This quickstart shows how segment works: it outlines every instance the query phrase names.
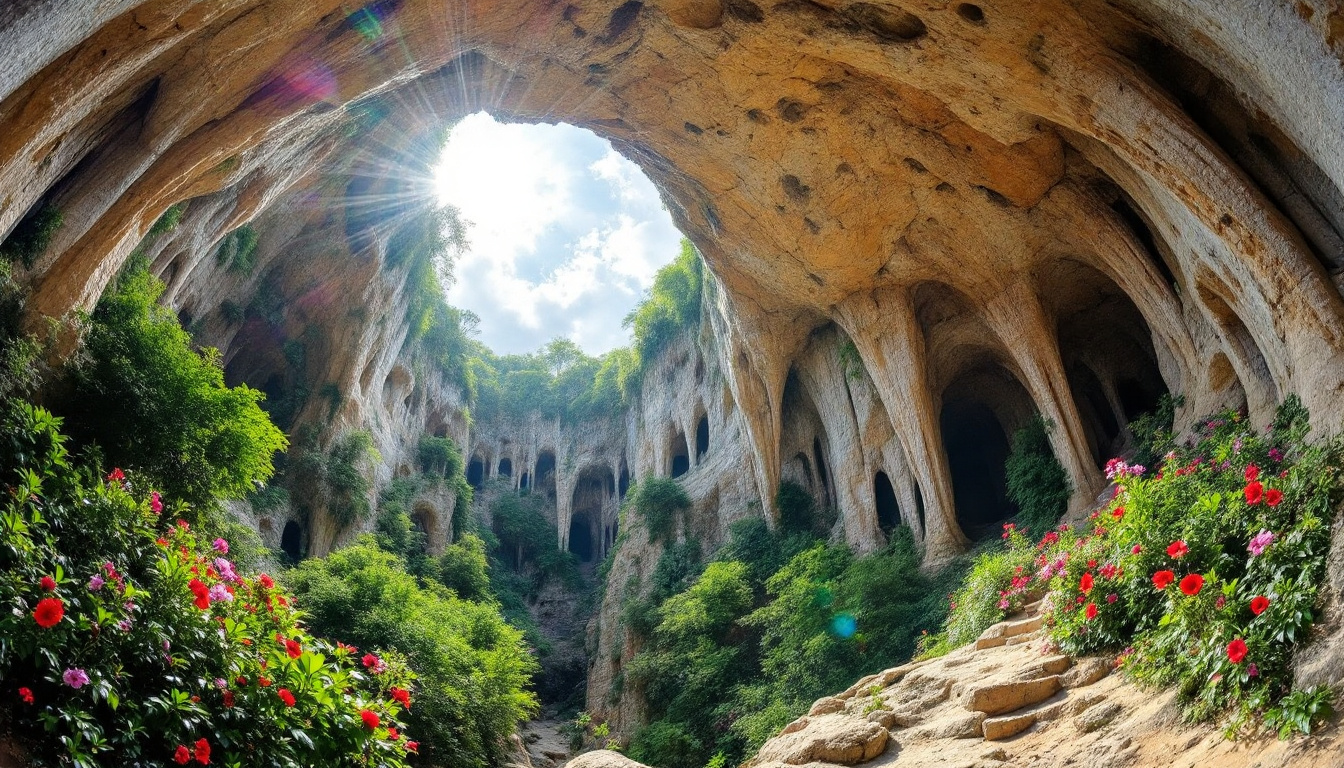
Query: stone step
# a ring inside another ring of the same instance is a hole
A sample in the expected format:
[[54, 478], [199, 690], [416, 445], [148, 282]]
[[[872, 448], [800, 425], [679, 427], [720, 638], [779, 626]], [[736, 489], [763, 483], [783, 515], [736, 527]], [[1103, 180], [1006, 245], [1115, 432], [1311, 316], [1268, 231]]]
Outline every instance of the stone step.
[[1069, 701], [1069, 692], [1061, 690], [1036, 705], [1004, 715], [986, 719], [982, 725], [985, 739], [992, 741], [1007, 739], [1027, 729], [1036, 723], [1058, 719], [1065, 711]]
[[975, 648], [979, 650], [1017, 643], [1009, 642], [1014, 638], [1022, 637], [1043, 628], [1043, 617], [1038, 615], [1016, 620], [1000, 622], [985, 630], [975, 643]]
[[1061, 681], [1059, 675], [1030, 680], [993, 684], [970, 688], [963, 695], [963, 704], [966, 709], [985, 713], [992, 716], [1012, 712], [1036, 704], [1049, 698], [1061, 689]]

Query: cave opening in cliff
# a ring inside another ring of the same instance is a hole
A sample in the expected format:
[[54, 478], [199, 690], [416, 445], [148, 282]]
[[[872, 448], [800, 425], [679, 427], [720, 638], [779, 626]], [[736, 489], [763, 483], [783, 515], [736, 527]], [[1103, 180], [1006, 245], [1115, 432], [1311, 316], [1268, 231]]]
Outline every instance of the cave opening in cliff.
[[554, 452], [549, 450], [544, 450], [538, 455], [534, 475], [534, 486], [547, 496], [550, 500], [554, 501], [557, 494], [556, 459]]
[[466, 471], [466, 478], [469, 485], [478, 490], [482, 488], [485, 476], [485, 464], [483, 459], [479, 455], [474, 455], [468, 463]]
[[512, 464], [512, 460], [508, 458], [502, 458], [499, 463], [498, 468], [498, 477], [510, 477], [511, 479], [513, 470]]
[[707, 416], [702, 415], [697, 423], [696, 434], [696, 457], [697, 463], [702, 460], [709, 450], [710, 442], [709, 420]]
[[940, 421], [951, 477], [957, 519], [966, 535], [975, 541], [993, 536], [996, 524], [1013, 516], [1017, 510], [1008, 497], [1004, 469], [1010, 450], [1008, 437], [992, 409], [986, 404], [974, 401], [955, 401], [944, 406]]
[[1142, 415], [1154, 411], [1168, 389], [1158, 363], [1158, 356], [1149, 325], [1136, 303], [1112, 278], [1093, 266], [1074, 259], [1058, 259], [1040, 270], [1037, 289], [1043, 305], [1055, 318], [1056, 337], [1069, 386], [1093, 459], [1100, 468], [1109, 459], [1122, 454], [1133, 440], [1127, 425]]
[[592, 521], [588, 512], [580, 512], [574, 514], [571, 520], [569, 531], [569, 551], [575, 555], [582, 563], [592, 563], [595, 558], [595, 552], [592, 529]]
[[902, 522], [900, 507], [894, 488], [887, 474], [883, 471], [879, 471], [874, 475], [873, 486], [877, 521], [881, 530], [888, 535]]
[[298, 562], [302, 555], [302, 531], [298, 522], [294, 520], [288, 520], [282, 530], [280, 545], [280, 549], [291, 562]]
[[690, 468], [689, 448], [684, 434], [677, 430], [672, 436], [669, 447], [670, 455], [670, 462], [669, 473], [672, 478], [678, 478], [686, 474]]

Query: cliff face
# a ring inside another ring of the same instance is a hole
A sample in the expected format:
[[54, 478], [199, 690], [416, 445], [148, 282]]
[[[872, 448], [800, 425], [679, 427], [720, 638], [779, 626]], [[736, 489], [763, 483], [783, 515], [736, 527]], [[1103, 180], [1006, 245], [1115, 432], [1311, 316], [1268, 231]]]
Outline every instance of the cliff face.
[[[293, 424], [321, 424], [323, 445], [350, 429], [369, 429], [379, 450], [378, 483], [411, 471], [420, 434], [451, 435], [485, 475], [553, 489], [561, 545], [599, 560], [618, 535], [616, 510], [627, 479], [684, 471], [697, 535], [712, 546], [739, 515], [767, 514], [780, 479], [797, 480], [838, 513], [835, 535], [868, 552], [896, 520], [911, 525], [930, 565], [949, 558], [995, 523], [1003, 507], [996, 477], [1012, 431], [1038, 412], [1056, 424], [1052, 439], [1082, 509], [1103, 487], [1098, 464], [1126, 442], [1125, 424], [1168, 391], [1186, 396], [1178, 424], [1223, 406], [1245, 406], [1260, 424], [1284, 395], [1300, 394], [1322, 432], [1338, 431], [1344, 366], [1344, 155], [1341, 11], [1331, 2], [1172, 0], [993, 2], [887, 1], [619, 0], [375, 0], [365, 5], [313, 0], [33, 0], [0, 8], [0, 233], [50, 205], [65, 221], [34, 268], [23, 272], [31, 325], [91, 304], [168, 206], [187, 200], [182, 225], [143, 244], [183, 321], [224, 352], [229, 377], [291, 400]], [[566, 121], [603, 135], [647, 172], [713, 273], [701, 331], [652, 363], [635, 406], [602, 424], [469, 423], [463, 394], [408, 345], [406, 272], [387, 257], [387, 232], [366, 225], [355, 201], [397, 177], [414, 196], [423, 138], [450, 119], [482, 108], [514, 121]], [[341, 543], [318, 498], [309, 516], [281, 508], [257, 519], [267, 543], [282, 543], [289, 525], [314, 555]], [[597, 627], [589, 699], [599, 709], [626, 649], [612, 621], [619, 594], [608, 590]], [[254, 268], [234, 269], [215, 257], [225, 236], [250, 221], [259, 235]], [[456, 500], [441, 492], [416, 501], [436, 546], [445, 542]], [[652, 566], [655, 553], [635, 536], [612, 567], [612, 590]]]

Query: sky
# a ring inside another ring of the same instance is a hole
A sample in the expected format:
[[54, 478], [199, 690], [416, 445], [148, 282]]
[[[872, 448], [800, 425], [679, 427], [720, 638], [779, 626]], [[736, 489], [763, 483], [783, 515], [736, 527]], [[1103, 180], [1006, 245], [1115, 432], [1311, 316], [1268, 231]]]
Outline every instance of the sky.
[[481, 318], [479, 339], [499, 354], [533, 352], [556, 336], [567, 336], [592, 356], [629, 343], [629, 333], [620, 323], [650, 287], [657, 270], [678, 255], [680, 237], [652, 182], [632, 163], [591, 132], [568, 125], [501, 124], [482, 112], [464, 118], [453, 128], [434, 174], [440, 201], [457, 207], [468, 224], [469, 250], [459, 257], [448, 293], [449, 303], [476, 313]]

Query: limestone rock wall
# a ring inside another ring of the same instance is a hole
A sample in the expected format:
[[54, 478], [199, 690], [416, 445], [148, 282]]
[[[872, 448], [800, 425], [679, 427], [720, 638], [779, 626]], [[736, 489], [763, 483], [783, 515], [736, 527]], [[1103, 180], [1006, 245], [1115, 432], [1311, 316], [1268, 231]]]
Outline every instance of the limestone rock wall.
[[[1321, 432], [1338, 433], [1344, 369], [1344, 148], [1340, 10], [1324, 0], [1032, 0], [812, 0], [370, 0], [117, 0], [25, 0], [0, 7], [0, 230], [7, 234], [47, 205], [62, 211], [64, 224], [32, 270], [22, 270], [32, 327], [92, 304], [134, 249], [143, 248], [183, 320], [223, 351], [230, 377], [293, 399], [292, 425], [318, 425], [323, 447], [351, 429], [369, 429], [379, 450], [378, 484], [413, 470], [419, 434], [449, 434], [477, 458], [480, 473], [553, 488], [560, 544], [600, 558], [619, 536], [616, 510], [625, 480], [684, 470], [696, 535], [713, 545], [739, 515], [769, 514], [780, 479], [797, 481], [838, 512], [835, 534], [864, 552], [880, 545], [893, 518], [911, 525], [930, 565], [946, 560], [994, 525], [1003, 505], [994, 470], [1014, 430], [1039, 413], [1055, 425], [1051, 438], [1083, 509], [1103, 487], [1100, 463], [1127, 443], [1126, 423], [1168, 391], [1186, 396], [1179, 423], [1224, 406], [1243, 407], [1260, 423], [1286, 394], [1301, 395]], [[633, 408], [597, 425], [540, 420], [471, 425], [460, 389], [431, 371], [408, 338], [406, 275], [386, 259], [387, 233], [360, 200], [422, 198], [426, 139], [449, 120], [483, 108], [512, 121], [568, 121], [604, 136], [648, 173], [713, 274], [701, 329], [652, 364]], [[615, 562], [596, 638], [589, 703], [601, 701], [629, 650], [610, 620], [627, 576], [651, 570], [656, 551], [634, 534]], [[313, 498], [307, 516], [284, 510], [258, 522], [271, 541], [302, 517], [307, 550], [318, 555], [345, 540]], [[256, 267], [233, 271], [213, 256], [225, 235], [250, 221], [260, 233]], [[177, 231], [144, 241], [155, 219], [183, 200], [187, 214]], [[427, 527], [449, 530], [452, 499], [425, 499]], [[709, 436], [703, 456], [696, 437], [703, 417]], [[639, 716], [621, 704], [620, 728]]]

